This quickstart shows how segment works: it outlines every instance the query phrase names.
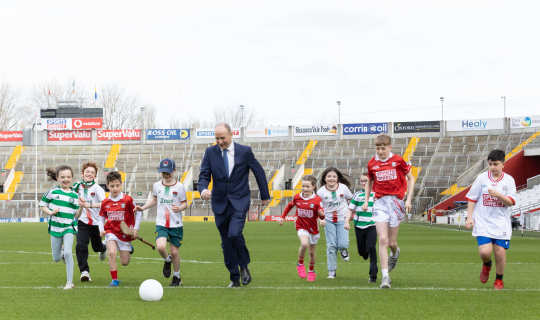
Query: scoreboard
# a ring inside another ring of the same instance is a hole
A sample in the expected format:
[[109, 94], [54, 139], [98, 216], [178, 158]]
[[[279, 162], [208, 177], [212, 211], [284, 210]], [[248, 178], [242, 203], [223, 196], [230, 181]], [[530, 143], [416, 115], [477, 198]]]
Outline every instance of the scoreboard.
[[41, 109], [41, 118], [103, 118], [103, 108], [59, 108], [57, 109]]

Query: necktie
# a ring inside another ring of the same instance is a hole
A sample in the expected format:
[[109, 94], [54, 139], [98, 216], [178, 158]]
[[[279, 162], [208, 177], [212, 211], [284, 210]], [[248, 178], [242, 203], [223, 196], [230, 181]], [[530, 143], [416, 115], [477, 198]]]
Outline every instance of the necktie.
[[229, 166], [227, 154], [228, 149], [224, 149], [223, 152], [223, 157], [224, 165], [225, 169], [226, 177], [229, 178]]

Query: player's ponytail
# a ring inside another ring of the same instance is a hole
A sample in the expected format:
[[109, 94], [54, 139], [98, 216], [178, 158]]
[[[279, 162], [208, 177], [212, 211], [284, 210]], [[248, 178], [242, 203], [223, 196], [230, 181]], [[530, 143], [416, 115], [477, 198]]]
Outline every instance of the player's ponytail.
[[341, 173], [337, 168], [333, 167], [329, 167], [323, 172], [321, 180], [321, 186], [326, 185], [326, 177], [329, 172], [335, 172], [338, 178], [338, 182], [345, 185], [348, 188], [350, 188], [350, 183], [348, 179], [346, 178], [352, 178], [349, 176]]
[[57, 181], [58, 175], [59, 177], [59, 173], [64, 170], [70, 170], [72, 176], [73, 178], [73, 171], [71, 167], [66, 165], [61, 165], [57, 167], [56, 170], [51, 168], [46, 168], [46, 173], [48, 182], [49, 181]]

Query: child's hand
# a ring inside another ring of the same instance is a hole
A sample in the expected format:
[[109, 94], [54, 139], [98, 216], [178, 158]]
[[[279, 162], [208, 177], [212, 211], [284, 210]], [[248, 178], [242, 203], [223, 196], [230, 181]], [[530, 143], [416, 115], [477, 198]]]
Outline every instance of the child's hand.
[[280, 217], [277, 219], [277, 220], [280, 226], [282, 226], [282, 225], [284, 221], [284, 219]]
[[503, 195], [495, 189], [492, 188], [488, 188], [488, 194], [492, 197], [500, 198]]
[[345, 221], [344, 227], [346, 230], [350, 230], [350, 225], [348, 221]]
[[83, 206], [84, 207], [86, 203], [86, 201], [81, 197], [79, 197], [79, 202], [80, 206]]
[[144, 211], [142, 207], [138, 205], [136, 205], [133, 211], [134, 213], [138, 211]]
[[99, 235], [101, 236], [99, 237], [101, 237], [105, 236], [106, 232], [107, 231], [101, 231]]
[[181, 211], [180, 210], [179, 207], [174, 204], [173, 203], [172, 208], [173, 212], [177, 213]]
[[323, 227], [325, 227], [326, 223], [326, 220], [321, 220], [320, 225]]
[[132, 229], [133, 233], [133, 238], [138, 238], [138, 230], [134, 229]]
[[411, 201], [409, 198], [405, 203], [405, 212], [408, 213], [409, 213], [412, 207]]
[[324, 210], [320, 209], [322, 210], [318, 210], [318, 214], [320, 217], [324, 217]]
[[473, 219], [471, 219], [467, 218], [465, 225], [466, 228], [469, 229], [472, 227], [474, 227], [474, 223]]
[[55, 215], [59, 212], [59, 208], [58, 207], [52, 211], [51, 215]]
[[367, 212], [368, 210], [368, 205], [367, 200], [362, 206], [362, 210], [363, 212]]

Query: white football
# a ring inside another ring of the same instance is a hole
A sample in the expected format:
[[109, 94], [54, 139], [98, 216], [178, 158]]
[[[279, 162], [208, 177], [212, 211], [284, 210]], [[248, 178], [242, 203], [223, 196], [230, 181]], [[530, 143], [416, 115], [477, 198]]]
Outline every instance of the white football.
[[143, 282], [140, 287], [139, 292], [141, 299], [145, 301], [158, 301], [162, 298], [163, 294], [163, 288], [161, 284], [157, 281], [152, 279], [150, 279]]

